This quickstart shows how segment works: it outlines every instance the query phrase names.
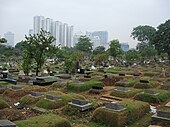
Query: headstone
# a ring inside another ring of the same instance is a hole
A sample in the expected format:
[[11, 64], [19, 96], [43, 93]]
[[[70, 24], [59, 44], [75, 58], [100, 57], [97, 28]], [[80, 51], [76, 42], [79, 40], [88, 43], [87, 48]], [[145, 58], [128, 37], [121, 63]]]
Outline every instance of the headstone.
[[30, 94], [33, 96], [41, 96], [44, 95], [40, 92], [31, 91]]
[[14, 90], [21, 90], [23, 88], [20, 86], [12, 86], [11, 88]]
[[170, 111], [157, 110], [157, 116], [166, 118], [170, 118]]
[[0, 127], [16, 127], [16, 124], [8, 120], [0, 120]]
[[134, 73], [133, 76], [140, 76], [140, 74], [138, 73]]
[[99, 90], [103, 90], [103, 87], [101, 86], [92, 86], [92, 89]]
[[149, 81], [147, 80], [142, 79], [141, 78], [140, 83], [149, 83]]
[[73, 99], [72, 98], [72, 102], [69, 102], [70, 105], [76, 107], [78, 110], [83, 111], [87, 110], [92, 108], [92, 104], [91, 103], [87, 103], [89, 102], [85, 100]]
[[46, 95], [46, 98], [52, 100], [59, 100], [61, 98], [59, 96], [53, 95]]
[[119, 73], [119, 76], [125, 76], [125, 74], [123, 73]]
[[0, 85], [0, 89], [3, 89], [8, 87], [4, 85]]
[[116, 111], [122, 111], [126, 109], [126, 107], [125, 109], [123, 105], [116, 102], [110, 102], [112, 103], [107, 103], [105, 104], [105, 108], [110, 109], [112, 109]]
[[119, 91], [124, 92], [128, 92], [129, 91], [127, 87], [116, 86], [116, 90]]
[[153, 95], [157, 95], [160, 94], [152, 90], [145, 90], [144, 93]]
[[84, 100], [74, 99], [72, 99], [72, 102], [73, 104], [84, 105], [88, 104], [88, 101]]

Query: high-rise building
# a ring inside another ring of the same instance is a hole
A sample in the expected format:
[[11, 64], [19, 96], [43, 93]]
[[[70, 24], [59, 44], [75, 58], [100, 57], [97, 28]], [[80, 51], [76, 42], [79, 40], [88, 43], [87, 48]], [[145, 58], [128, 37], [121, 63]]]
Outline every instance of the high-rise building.
[[53, 21], [52, 19], [48, 18], [45, 19], [43, 16], [35, 16], [34, 19], [34, 34], [36, 34], [40, 32], [41, 28], [46, 31], [51, 33], [51, 35], [52, 35], [57, 39], [53, 42], [54, 43], [52, 44], [56, 46], [61, 45], [61, 47], [72, 47], [73, 45], [73, 26], [68, 26], [68, 24], [64, 23], [59, 22], [61, 21]]
[[29, 29], [29, 35], [33, 35], [34, 33], [33, 29]]
[[121, 47], [121, 49], [125, 52], [129, 51], [129, 44], [127, 43], [120, 43]]
[[14, 47], [14, 33], [10, 32], [8, 32], [4, 34], [4, 38], [7, 40], [7, 44], [5, 45], [10, 46]]

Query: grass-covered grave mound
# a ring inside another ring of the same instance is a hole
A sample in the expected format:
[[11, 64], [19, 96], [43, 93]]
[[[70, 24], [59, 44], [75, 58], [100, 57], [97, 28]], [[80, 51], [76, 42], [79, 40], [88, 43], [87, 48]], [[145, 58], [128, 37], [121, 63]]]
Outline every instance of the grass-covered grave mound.
[[129, 100], [125, 100], [119, 103], [123, 104], [126, 109], [122, 111], [118, 112], [111, 109], [104, 108], [102, 107], [98, 108], [93, 112], [92, 121], [98, 123], [105, 125], [107, 125], [109, 127], [121, 127], [130, 124], [136, 120], [140, 118], [150, 111], [150, 107], [148, 103], [139, 101]]
[[71, 126], [70, 122], [66, 119], [65, 119], [53, 114], [42, 114], [44, 115], [40, 115], [38, 116], [32, 117], [26, 120], [16, 121], [15, 122], [17, 126], [22, 127], [71, 127]]

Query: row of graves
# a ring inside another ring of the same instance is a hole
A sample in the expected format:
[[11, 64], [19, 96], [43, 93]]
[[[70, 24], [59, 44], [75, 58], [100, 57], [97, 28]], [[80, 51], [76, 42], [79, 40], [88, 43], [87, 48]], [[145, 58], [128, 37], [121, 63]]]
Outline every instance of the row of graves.
[[[113, 127], [111, 126], [120, 127], [130, 125], [129, 121], [134, 122], [150, 112], [150, 105], [155, 105], [160, 104], [167, 102], [170, 96], [168, 91], [160, 88], [159, 84], [153, 80], [141, 78], [141, 74], [137, 73], [129, 76], [124, 73], [112, 74], [104, 72], [105, 71], [99, 73], [95, 71], [81, 69], [74, 77], [68, 74], [59, 74], [55, 76], [51, 76], [37, 77], [33, 81], [33, 85], [37, 85], [42, 88], [48, 88], [49, 91], [41, 92], [36, 91], [32, 91], [27, 95], [21, 97], [18, 104], [16, 104], [16, 108], [19, 110], [23, 108], [28, 107], [43, 113], [48, 111], [67, 107], [76, 109], [80, 111], [80, 114], [91, 112], [91, 121], [95, 123], [101, 123], [108, 126]], [[152, 117], [151, 124], [155, 125], [159, 125], [167, 127], [170, 125], [169, 108], [168, 106], [164, 106], [158, 110]], [[61, 89], [63, 90], [60, 94], [56, 94], [54, 88], [52, 93], [50, 92], [52, 87], [55, 82], [61, 82], [70, 82]], [[9, 126], [16, 127], [16, 121], [12, 122], [8, 120], [0, 120], [0, 126], [5, 127]], [[20, 86], [17, 85], [9, 87], [15, 91], [24, 89]], [[95, 103], [90, 99], [97, 96], [96, 102], [103, 102], [98, 106], [96, 108]], [[109, 81], [110, 84], [105, 84], [105, 81]], [[87, 95], [88, 100], [83, 97]], [[68, 127], [72, 125], [68, 124]], [[107, 87], [109, 89], [107, 92]]]

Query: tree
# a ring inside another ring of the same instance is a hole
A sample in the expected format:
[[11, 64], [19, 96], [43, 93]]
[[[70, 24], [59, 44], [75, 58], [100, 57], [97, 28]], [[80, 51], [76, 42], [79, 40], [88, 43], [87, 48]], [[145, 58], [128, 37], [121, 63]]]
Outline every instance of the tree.
[[97, 54], [95, 57], [95, 63], [99, 65], [100, 65], [107, 60], [108, 60], [108, 55], [105, 53], [101, 53], [103, 54]]
[[79, 42], [75, 45], [75, 49], [86, 53], [91, 53], [92, 51], [93, 42], [92, 44], [91, 41], [88, 37], [84, 36], [82, 36], [79, 38]]
[[101, 54], [105, 52], [105, 47], [103, 46], [100, 46], [96, 47], [93, 51], [93, 53], [94, 55]]
[[0, 45], [2, 43], [6, 43], [8, 41], [4, 38], [0, 38]]
[[150, 43], [151, 42], [156, 31], [156, 29], [154, 27], [146, 25], [144, 26], [139, 25], [141, 26], [138, 26], [134, 28], [133, 29], [132, 34], [131, 32], [131, 37], [133, 37], [133, 39], [137, 39], [139, 42], [146, 43]]
[[170, 20], [167, 20], [165, 23], [161, 24], [157, 27], [158, 29], [156, 32], [154, 39], [153, 45], [154, 44], [156, 49], [157, 49], [159, 53], [167, 53], [168, 55], [169, 63], [170, 65]]
[[127, 51], [125, 55], [127, 62], [131, 62], [129, 63], [139, 60], [140, 56], [139, 52], [134, 49], [130, 49], [132, 50]]
[[50, 33], [45, 31], [41, 29], [40, 33], [32, 35], [31, 34], [28, 38], [26, 35], [26, 41], [24, 42], [28, 43], [25, 45], [30, 48], [26, 48], [27, 52], [25, 53], [29, 53], [27, 55], [31, 54], [32, 58], [35, 60], [36, 64], [36, 76], [38, 76], [38, 73], [41, 68], [43, 65], [45, 61], [47, 53], [48, 53], [50, 46], [55, 39]]
[[119, 55], [121, 54], [121, 48], [118, 40], [112, 40], [109, 46], [110, 46], [109, 50], [109, 54], [115, 58]]

